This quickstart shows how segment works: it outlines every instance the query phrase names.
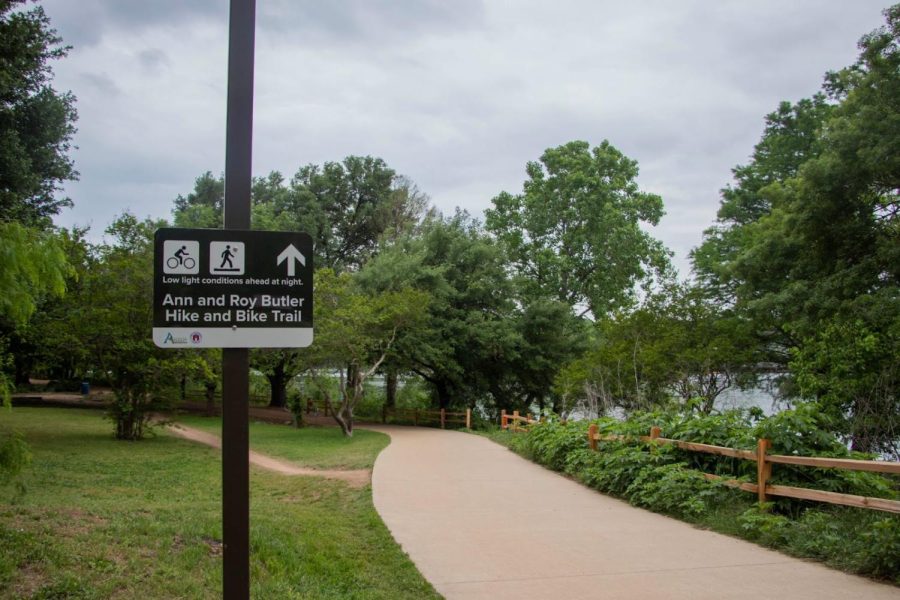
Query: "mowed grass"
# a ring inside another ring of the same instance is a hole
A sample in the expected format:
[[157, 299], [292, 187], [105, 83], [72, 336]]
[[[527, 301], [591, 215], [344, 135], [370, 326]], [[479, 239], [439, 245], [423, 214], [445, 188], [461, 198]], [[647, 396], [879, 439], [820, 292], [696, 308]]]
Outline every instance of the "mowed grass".
[[[19, 496], [12, 487], [0, 488], [0, 598], [220, 598], [222, 594], [221, 531], [221, 469], [219, 451], [163, 433], [139, 443], [112, 440], [112, 426], [95, 411], [18, 408], [0, 411], [0, 428], [20, 430], [30, 445], [34, 460], [22, 479], [27, 491]], [[397, 546], [372, 506], [370, 488], [354, 489], [341, 482], [311, 477], [288, 477], [253, 469], [251, 473], [251, 561], [252, 597], [261, 599], [434, 598], [438, 596]]]
[[[327, 427], [311, 426], [296, 428], [285, 425], [251, 421], [249, 428], [250, 444], [252, 449], [267, 455], [285, 459], [302, 466], [323, 469], [357, 469], [372, 468], [376, 457], [389, 443], [389, 437], [381, 433], [354, 428], [352, 439], [345, 437], [338, 427]], [[177, 422], [221, 436], [221, 418], [186, 415], [180, 415], [173, 418]]]

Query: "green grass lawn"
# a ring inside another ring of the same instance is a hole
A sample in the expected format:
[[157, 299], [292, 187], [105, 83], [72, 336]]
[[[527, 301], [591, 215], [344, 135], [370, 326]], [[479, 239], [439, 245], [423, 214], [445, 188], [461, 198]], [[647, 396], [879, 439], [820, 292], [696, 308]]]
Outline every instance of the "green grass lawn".
[[[251, 422], [249, 426], [250, 443], [253, 450], [272, 456], [285, 459], [302, 466], [323, 469], [356, 469], [371, 468], [379, 452], [388, 445], [390, 440], [386, 434], [354, 428], [353, 438], [346, 438], [337, 427], [324, 427], [310, 426], [299, 428], [262, 422]], [[177, 422], [221, 436], [221, 418], [186, 415], [180, 415], [174, 418]]]
[[[0, 598], [221, 598], [221, 468], [219, 451], [163, 433], [138, 443], [113, 440], [111, 424], [96, 411], [18, 408], [0, 411], [0, 428], [19, 430], [30, 445], [34, 460], [22, 479], [27, 491], [19, 496], [12, 487], [0, 488]], [[309, 477], [289, 477], [253, 469], [251, 473], [251, 574], [253, 598], [438, 598], [393, 540], [372, 506], [370, 488], [354, 489], [341, 482]], [[319, 462], [307, 455], [308, 466], [367, 466], [387, 440], [362, 436], [344, 445], [310, 444], [335, 453]]]

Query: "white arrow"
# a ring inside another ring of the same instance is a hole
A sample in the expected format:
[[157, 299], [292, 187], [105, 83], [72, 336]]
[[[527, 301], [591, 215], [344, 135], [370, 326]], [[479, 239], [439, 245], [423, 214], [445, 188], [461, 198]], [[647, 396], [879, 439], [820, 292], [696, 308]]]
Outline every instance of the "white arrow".
[[277, 257], [277, 265], [279, 265], [287, 260], [287, 277], [294, 277], [296, 272], [295, 267], [295, 261], [298, 261], [301, 265], [305, 266], [305, 256], [290, 243]]

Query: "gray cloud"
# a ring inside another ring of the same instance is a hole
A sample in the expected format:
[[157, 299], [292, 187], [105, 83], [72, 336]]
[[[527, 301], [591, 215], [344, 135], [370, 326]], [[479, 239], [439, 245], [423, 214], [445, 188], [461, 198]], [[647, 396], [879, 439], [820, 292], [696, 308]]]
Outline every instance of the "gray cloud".
[[[668, 214], [654, 233], [676, 251], [679, 268], [686, 272], [686, 254], [715, 216], [720, 189], [730, 181], [730, 168], [747, 160], [763, 129], [763, 117], [782, 100], [796, 100], [818, 91], [824, 72], [853, 62], [858, 37], [882, 23], [880, 2], [830, 0], [728, 2], [648, 0], [644, 2], [594, 1], [451, 2], [403, 0], [398, 2], [269, 0], [258, 3], [256, 74], [254, 171], [292, 174], [298, 166], [360, 154], [380, 155], [394, 169], [411, 177], [445, 213], [460, 205], [478, 217], [499, 191], [520, 192], [527, 160], [536, 160], [545, 149], [579, 138], [597, 144], [605, 138], [641, 165], [640, 186], [663, 196]], [[189, 191], [197, 174], [223, 171], [227, 1], [148, 2], [45, 0], [48, 15], [75, 51], [54, 65], [59, 89], [72, 89], [79, 100], [79, 150], [74, 156], [82, 180], [68, 187], [76, 207], [60, 218], [61, 224], [92, 220], [101, 230], [126, 205], [139, 214], [168, 216], [174, 196]]]

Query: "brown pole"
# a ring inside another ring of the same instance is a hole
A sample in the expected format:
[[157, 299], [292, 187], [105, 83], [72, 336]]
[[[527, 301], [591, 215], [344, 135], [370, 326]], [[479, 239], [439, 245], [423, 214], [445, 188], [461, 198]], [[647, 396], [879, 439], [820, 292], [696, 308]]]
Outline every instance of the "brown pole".
[[[249, 353], [247, 348], [223, 348], [223, 412], [222, 435], [223, 485], [223, 597], [227, 600], [247, 600], [250, 592], [249, 557], [249, 456], [248, 423], [249, 395]], [[255, 0], [230, 0], [226, 133], [226, 153], [224, 207], [224, 229], [250, 229], [250, 207], [255, 27]]]
[[597, 440], [596, 438], [598, 430], [598, 426], [595, 424], [590, 424], [588, 432], [588, 436], [589, 446], [591, 450], [596, 451], [597, 449]]

